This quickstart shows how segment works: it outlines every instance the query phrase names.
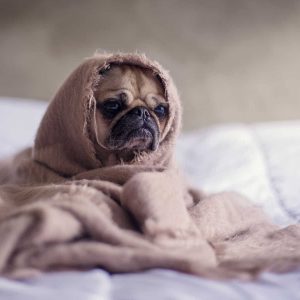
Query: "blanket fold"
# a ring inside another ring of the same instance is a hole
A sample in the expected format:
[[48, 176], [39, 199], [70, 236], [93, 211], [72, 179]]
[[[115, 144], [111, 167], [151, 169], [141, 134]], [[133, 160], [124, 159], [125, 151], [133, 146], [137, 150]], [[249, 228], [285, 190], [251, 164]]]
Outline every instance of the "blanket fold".
[[[174, 161], [174, 148], [181, 124], [181, 106], [176, 88], [169, 74], [156, 62], [149, 60], [146, 56], [137, 54], [98, 54], [87, 59], [72, 73], [59, 90], [50, 104], [39, 127], [33, 147], [0, 164], [0, 274], [11, 278], [22, 278], [53, 270], [103, 268], [111, 272], [133, 272], [153, 268], [167, 268], [210, 278], [234, 278], [249, 279], [264, 270], [285, 271], [300, 265], [300, 228], [298, 224], [282, 229], [272, 223], [259, 208], [255, 207], [242, 196], [232, 192], [208, 195], [190, 187], [185, 181]], [[132, 65], [149, 70], [158, 78], [163, 88], [169, 107], [168, 119], [161, 135], [157, 150], [143, 153], [134, 161], [108, 166], [108, 153], [97, 145], [96, 126], [96, 102], [94, 94], [102, 79], [103, 72], [112, 65]]]

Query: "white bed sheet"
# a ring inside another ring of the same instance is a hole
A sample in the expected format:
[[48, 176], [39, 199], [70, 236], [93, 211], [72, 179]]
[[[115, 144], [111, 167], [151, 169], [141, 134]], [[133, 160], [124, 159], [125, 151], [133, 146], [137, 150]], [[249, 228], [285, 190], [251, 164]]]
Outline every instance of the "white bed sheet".
[[[186, 174], [194, 185], [209, 192], [225, 190], [235, 190], [247, 196], [266, 211], [277, 223], [283, 225], [299, 222], [300, 214], [300, 175], [298, 170], [300, 163], [300, 121], [283, 122], [249, 125], [235, 124], [219, 126], [182, 135], [177, 146], [177, 157]], [[0, 299], [24, 300], [29, 299], [86, 299], [124, 299], [132, 300], [159, 299], [266, 299], [300, 299], [300, 271], [280, 275], [265, 273], [255, 282], [245, 283], [236, 281], [220, 282], [203, 279], [167, 270], [154, 270], [146, 272], [110, 276], [107, 272], [98, 269], [86, 272], [61, 272], [46, 274], [38, 278], [20, 282], [0, 278]], [[45, 104], [39, 102], [0, 98], [0, 158], [11, 154], [21, 148], [31, 144], [39, 121], [45, 109]]]

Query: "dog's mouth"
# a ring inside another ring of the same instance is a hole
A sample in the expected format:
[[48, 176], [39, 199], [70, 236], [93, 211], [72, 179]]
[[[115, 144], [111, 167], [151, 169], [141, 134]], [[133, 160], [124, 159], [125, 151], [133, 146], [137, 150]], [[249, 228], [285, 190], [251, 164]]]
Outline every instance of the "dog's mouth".
[[153, 134], [151, 130], [145, 126], [143, 126], [143, 127], [135, 129], [131, 131], [127, 134], [127, 139], [132, 150], [142, 150], [150, 147], [153, 139]]
[[154, 150], [158, 147], [159, 133], [159, 129], [154, 120], [143, 121], [139, 121], [131, 122], [128, 119], [127, 121], [122, 118], [114, 127], [109, 138], [108, 143], [110, 149], [115, 150], [130, 150], [137, 151], [150, 150]]

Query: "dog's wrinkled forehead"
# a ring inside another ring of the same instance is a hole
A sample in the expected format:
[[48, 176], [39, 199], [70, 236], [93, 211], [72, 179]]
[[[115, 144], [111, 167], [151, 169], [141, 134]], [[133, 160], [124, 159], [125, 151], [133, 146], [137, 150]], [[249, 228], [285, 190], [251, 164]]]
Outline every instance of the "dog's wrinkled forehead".
[[145, 100], [149, 94], [154, 98], [158, 97], [157, 101], [165, 101], [164, 96], [164, 89], [161, 82], [158, 77], [154, 75], [152, 71], [148, 69], [136, 66], [123, 64], [125, 65], [111, 65], [105, 69], [100, 70], [100, 77], [101, 75], [99, 86], [96, 92], [96, 96], [98, 101], [105, 100], [105, 98], [109, 98], [110, 94], [112, 96], [119, 92], [120, 93], [125, 93], [129, 101], [133, 99], [139, 98], [141, 100]]

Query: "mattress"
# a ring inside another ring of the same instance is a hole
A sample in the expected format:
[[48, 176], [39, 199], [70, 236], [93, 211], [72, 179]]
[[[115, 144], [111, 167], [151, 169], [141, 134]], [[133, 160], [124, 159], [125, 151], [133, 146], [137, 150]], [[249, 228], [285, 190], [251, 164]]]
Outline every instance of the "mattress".
[[[300, 221], [300, 174], [298, 170], [300, 163], [300, 121], [294, 121], [252, 124], [229, 124], [216, 126], [183, 134], [180, 138], [176, 150], [177, 158], [183, 170], [193, 185], [208, 192], [215, 192], [225, 190], [234, 190], [243, 194], [265, 210], [275, 222], [281, 225], [293, 224]], [[84, 272], [53, 272], [34, 279], [17, 281], [0, 278], [0, 299], [24, 300], [29, 299], [76, 299], [80, 300], [99, 299], [107, 300], [124, 299], [132, 300], [161, 299], [267, 299], [300, 299], [300, 270], [285, 274], [263, 273], [255, 282], [242, 282], [235, 280], [223, 282], [204, 279], [172, 271], [159, 269], [131, 274], [111, 275], [100, 268]], [[31, 100], [0, 98], [0, 158], [10, 155], [22, 148], [32, 144], [37, 127], [46, 107], [45, 103]]]

